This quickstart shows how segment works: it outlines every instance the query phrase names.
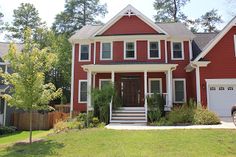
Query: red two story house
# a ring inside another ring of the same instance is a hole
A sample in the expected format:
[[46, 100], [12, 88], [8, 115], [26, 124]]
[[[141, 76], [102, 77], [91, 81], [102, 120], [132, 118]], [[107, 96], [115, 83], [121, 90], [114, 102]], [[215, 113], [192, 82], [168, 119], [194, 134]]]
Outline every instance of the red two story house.
[[230, 116], [230, 106], [236, 102], [236, 48], [235, 50], [236, 33], [235, 18], [218, 34], [212, 33], [205, 33], [194, 34], [190, 31], [181, 23], [155, 23], [148, 18], [132, 6], [128, 5], [113, 18], [104, 25], [97, 26], [91, 25], [85, 26], [76, 32], [69, 40], [73, 46], [72, 55], [72, 65], [71, 111], [84, 111], [92, 109], [90, 92], [92, 88], [100, 88], [108, 82], [114, 83], [118, 88], [123, 104], [123, 113], [140, 113], [127, 118], [121, 116], [116, 116], [115, 112], [111, 110], [110, 122], [116, 122], [120, 123], [129, 121], [136, 122], [147, 122], [147, 95], [154, 93], [159, 93], [164, 95], [166, 100], [165, 110], [170, 111], [174, 104], [178, 104], [185, 103], [188, 99], [193, 98], [198, 102], [207, 107], [221, 116]]

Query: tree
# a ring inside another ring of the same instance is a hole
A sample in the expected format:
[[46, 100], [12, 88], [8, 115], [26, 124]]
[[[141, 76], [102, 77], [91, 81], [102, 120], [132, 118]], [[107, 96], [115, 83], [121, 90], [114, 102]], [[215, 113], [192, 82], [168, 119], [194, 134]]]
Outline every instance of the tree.
[[17, 9], [13, 10], [13, 21], [11, 25], [7, 24], [6, 27], [6, 29], [10, 34], [7, 35], [7, 38], [13, 39], [17, 39], [21, 41], [23, 41], [24, 31], [28, 28], [30, 28], [32, 31], [32, 35], [35, 36], [36, 30], [42, 26], [44, 24], [41, 22], [41, 18], [39, 16], [38, 10], [35, 8], [33, 4], [27, 3], [21, 3], [19, 7]]
[[3, 13], [0, 12], [0, 32], [3, 28], [2, 29], [3, 22], [2, 18], [4, 17]]
[[[64, 34], [57, 34], [54, 32], [50, 30], [46, 29], [39, 29], [37, 34], [38, 34], [36, 39], [35, 37], [35, 42], [38, 44], [41, 49], [46, 47], [50, 48], [50, 51], [54, 53], [57, 57], [57, 61], [49, 72], [46, 73], [46, 82], [52, 82], [56, 87], [57, 88], [62, 88], [63, 90], [63, 96], [67, 98], [67, 100], [70, 100], [70, 91], [71, 71], [71, 54], [72, 47], [68, 40], [68, 37]], [[56, 103], [58, 102], [57, 100]]]
[[95, 24], [100, 21], [95, 20], [96, 17], [101, 15], [104, 16], [107, 12], [107, 8], [106, 4], [101, 4], [100, 5], [99, 0], [67, 0], [65, 4], [65, 10], [57, 15], [56, 14], [55, 22], [54, 22], [52, 27], [55, 32], [60, 33], [65, 33], [68, 35], [72, 35], [75, 31], [79, 29], [83, 26], [87, 24]]
[[186, 16], [182, 11], [181, 13], [181, 8], [185, 6], [190, 0], [155, 0], [154, 3], [154, 8], [157, 12], [157, 13], [154, 17], [156, 22], [177, 22], [182, 20], [186, 20], [187, 17]]
[[215, 25], [222, 23], [223, 21], [220, 15], [218, 15], [217, 11], [219, 10], [213, 9], [207, 12], [203, 15], [202, 15], [200, 19], [200, 23], [205, 32], [213, 32], [217, 31], [217, 26]]
[[15, 46], [11, 42], [8, 53], [4, 59], [9, 62], [14, 73], [10, 74], [6, 73], [1, 73], [1, 75], [5, 80], [5, 84], [10, 84], [12, 87], [10, 93], [3, 96], [6, 100], [10, 106], [14, 106], [29, 112], [29, 121], [30, 126], [29, 130], [30, 130], [29, 142], [32, 143], [32, 112], [37, 110], [48, 109], [48, 103], [52, 100], [60, 96], [62, 91], [60, 89], [56, 90], [55, 86], [51, 83], [45, 84], [45, 72], [49, 71], [52, 67], [52, 66], [56, 59], [56, 56], [52, 53], [49, 52], [46, 48], [41, 50], [36, 47], [33, 43], [31, 37], [31, 32], [28, 28], [25, 32], [24, 39], [25, 39], [24, 48], [21, 52], [17, 52]]

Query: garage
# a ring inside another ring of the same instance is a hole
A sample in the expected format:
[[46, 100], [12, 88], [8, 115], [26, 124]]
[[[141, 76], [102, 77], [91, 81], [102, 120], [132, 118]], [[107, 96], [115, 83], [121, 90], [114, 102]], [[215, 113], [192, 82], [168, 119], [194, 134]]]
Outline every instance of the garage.
[[212, 80], [213, 81], [208, 81], [208, 91], [207, 89], [208, 95], [208, 109], [216, 113], [221, 117], [227, 116], [231, 116], [231, 108], [235, 103], [236, 105], [236, 84], [233, 80], [225, 79], [218, 82], [218, 84], [216, 84], [216, 82]]

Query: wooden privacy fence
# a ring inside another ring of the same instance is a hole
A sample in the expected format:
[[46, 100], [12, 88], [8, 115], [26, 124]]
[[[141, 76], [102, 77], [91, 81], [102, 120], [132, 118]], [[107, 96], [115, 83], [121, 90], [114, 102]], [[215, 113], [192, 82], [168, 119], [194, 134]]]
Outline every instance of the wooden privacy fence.
[[[54, 124], [55, 124], [59, 121], [66, 120], [69, 116], [69, 114], [68, 113], [58, 112], [51, 112], [42, 114], [42, 113], [35, 112], [33, 113], [32, 114], [32, 129], [35, 130], [47, 130], [53, 128]], [[29, 130], [29, 113], [27, 112], [16, 112], [12, 114], [13, 118], [12, 116], [13, 124], [13, 126], [17, 127], [18, 130]]]

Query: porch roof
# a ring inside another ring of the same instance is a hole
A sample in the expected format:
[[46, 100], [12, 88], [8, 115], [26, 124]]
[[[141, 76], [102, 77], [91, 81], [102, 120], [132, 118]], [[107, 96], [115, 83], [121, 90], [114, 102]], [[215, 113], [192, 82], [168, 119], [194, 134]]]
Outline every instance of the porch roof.
[[95, 64], [83, 65], [82, 67], [84, 71], [97, 72], [103, 73], [118, 72], [145, 72], [143, 71], [150, 72], [165, 72], [169, 70], [175, 70], [178, 65], [176, 64], [143, 64], [137, 63], [139, 64]]

